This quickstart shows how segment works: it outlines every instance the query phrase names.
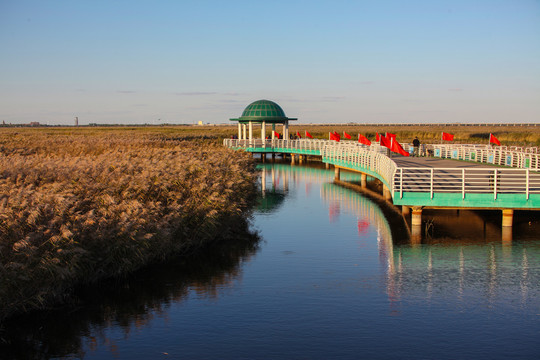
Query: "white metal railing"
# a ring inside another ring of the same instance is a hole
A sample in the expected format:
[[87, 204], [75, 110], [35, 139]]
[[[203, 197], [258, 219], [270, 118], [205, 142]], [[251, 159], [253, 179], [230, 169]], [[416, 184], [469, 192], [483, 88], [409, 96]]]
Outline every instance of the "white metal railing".
[[379, 174], [391, 189], [393, 175], [397, 167], [394, 161], [386, 156], [386, 148], [378, 146], [359, 146], [343, 143], [334, 143], [324, 147], [322, 155], [323, 159], [335, 163], [339, 163], [346, 164], [361, 168]]
[[224, 139], [224, 145], [228, 147], [237, 148], [244, 148], [283, 149], [319, 152], [322, 156], [322, 151], [325, 146], [343, 146], [343, 145], [360, 148], [381, 153], [386, 153], [386, 148], [376, 144], [377, 145], [368, 146], [352, 141], [344, 141], [338, 142], [331, 140], [325, 140], [315, 139], [311, 140], [305, 139], [295, 140], [273, 139], [264, 140], [260, 139], [245, 140], [233, 139]]
[[[492, 167], [474, 168], [453, 168], [399, 167], [387, 155], [387, 149], [378, 145], [367, 146], [351, 141], [338, 142], [325, 140], [247, 140], [225, 139], [224, 145], [235, 148], [260, 147], [294, 150], [305, 150], [318, 151], [325, 161], [366, 170], [379, 175], [380, 179], [387, 184], [394, 196], [398, 193], [401, 199], [404, 192], [429, 192], [432, 199], [434, 193], [461, 193], [463, 199], [467, 193], [492, 193], [495, 199], [501, 194], [524, 194], [528, 201], [530, 194], [540, 194], [540, 173], [533, 170], [538, 168], [538, 163], [533, 163], [536, 167], [526, 168], [496, 168]], [[480, 146], [458, 146], [433, 145], [438, 147], [443, 155], [451, 151], [462, 151], [461, 155], [471, 154], [472, 148], [481, 159], [486, 157], [489, 151], [498, 159], [513, 152], [518, 152], [513, 149], [496, 149], [498, 153]], [[538, 156], [533, 150], [529, 150], [528, 154]], [[521, 154], [526, 154], [523, 150], [519, 149]]]
[[438, 157], [456, 159], [507, 166], [517, 168], [527, 168], [536, 171], [540, 171], [540, 156], [538, 148], [506, 147], [507, 146], [495, 147], [484, 145], [441, 144], [434, 144], [429, 146], [433, 148], [433, 156]]
[[496, 168], [433, 168], [418, 167], [414, 168], [398, 168], [395, 173], [393, 184], [394, 191], [398, 192], [401, 198], [404, 192], [429, 192], [433, 198], [433, 192], [446, 193], [461, 193], [463, 199], [467, 193], [493, 193], [495, 200], [499, 194], [524, 194], [528, 200], [530, 194], [540, 194], [540, 174], [526, 169]]

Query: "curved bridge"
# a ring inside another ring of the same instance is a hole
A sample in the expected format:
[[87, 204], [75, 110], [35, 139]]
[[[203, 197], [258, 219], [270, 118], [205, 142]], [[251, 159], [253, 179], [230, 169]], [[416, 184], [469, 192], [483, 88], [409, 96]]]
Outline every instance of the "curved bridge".
[[[511, 226], [513, 210], [520, 209], [540, 209], [540, 179], [538, 153], [529, 151], [508, 149], [512, 159], [522, 159], [518, 162], [510, 162], [513, 167], [502, 167], [492, 159], [509, 159], [507, 153], [500, 153], [502, 149], [491, 149], [487, 147], [476, 147], [474, 161], [470, 154], [461, 158], [452, 156], [453, 161], [435, 157], [405, 157], [398, 155], [389, 156], [387, 149], [378, 145], [367, 146], [351, 141], [340, 142], [320, 140], [243, 140], [225, 139], [224, 145], [234, 149], [242, 149], [249, 152], [260, 153], [279, 153], [295, 155], [321, 156], [323, 163], [335, 165], [337, 178], [339, 169], [347, 169], [371, 176], [382, 182], [386, 198], [395, 204], [413, 208], [413, 221], [415, 212], [420, 213], [422, 208], [447, 208], [498, 209], [503, 210], [503, 226]], [[438, 145], [432, 145], [433, 153], [441, 156], [445, 154], [456, 155], [456, 150], [443, 149]], [[475, 149], [475, 145], [464, 145], [470, 149]], [[465, 154], [464, 150], [459, 150], [461, 154]]]

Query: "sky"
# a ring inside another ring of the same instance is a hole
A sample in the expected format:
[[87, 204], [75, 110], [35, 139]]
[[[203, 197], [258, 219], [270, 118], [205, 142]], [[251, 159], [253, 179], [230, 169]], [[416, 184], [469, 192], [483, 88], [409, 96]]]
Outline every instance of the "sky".
[[289, 117], [299, 118], [298, 123], [455, 123], [540, 122], [540, 0], [370, 0], [286, 1], [188, 0], [164, 1], [0, 0], [0, 121], [13, 124], [36, 122], [53, 125], [72, 125], [77, 116], [80, 124], [157, 124], [230, 123], [229, 119], [241, 116], [243, 109], [253, 101], [265, 99], [277, 102]]

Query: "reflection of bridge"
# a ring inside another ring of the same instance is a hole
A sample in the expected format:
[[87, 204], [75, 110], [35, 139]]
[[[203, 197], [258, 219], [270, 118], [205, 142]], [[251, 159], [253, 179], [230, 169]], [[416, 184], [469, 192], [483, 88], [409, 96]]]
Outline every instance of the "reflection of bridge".
[[[503, 293], [511, 295], [513, 300], [524, 304], [538, 297], [538, 290], [535, 285], [539, 280], [540, 273], [535, 271], [540, 249], [534, 244], [523, 242], [488, 242], [473, 229], [481, 228], [484, 220], [473, 213], [459, 212], [466, 215], [451, 219], [445, 218], [447, 228], [458, 227], [459, 231], [455, 239], [433, 238], [432, 241], [445, 243], [438, 246], [419, 246], [405, 242], [400, 244], [392, 225], [381, 209], [371, 200], [346, 189], [327, 182], [334, 176], [326, 170], [310, 167], [294, 167], [284, 164], [260, 164], [263, 174], [261, 180], [267, 188], [271, 188], [281, 193], [288, 191], [289, 184], [298, 184], [300, 176], [307, 181], [305, 191], [309, 192], [308, 183], [321, 183], [320, 197], [329, 205], [329, 217], [337, 217], [346, 212], [357, 216], [359, 238], [365, 237], [368, 229], [376, 230], [379, 264], [383, 267], [386, 278], [386, 289], [392, 312], [400, 312], [400, 304], [403, 299], [417, 299], [439, 301], [441, 295], [465, 309], [471, 305], [468, 301], [472, 293], [481, 293], [480, 298], [489, 306]], [[360, 176], [353, 173], [346, 173], [351, 181], [357, 180]]]
[[[474, 158], [476, 162], [472, 162], [470, 153], [462, 159], [470, 161], [447, 160], [433, 157], [425, 158], [396, 156], [390, 157], [385, 148], [378, 145], [366, 146], [350, 141], [341, 142], [318, 140], [262, 140], [258, 139], [244, 140], [225, 139], [224, 144], [229, 147], [255, 153], [290, 154], [293, 164], [296, 157], [313, 156], [320, 157], [324, 163], [334, 165], [336, 172], [336, 179], [340, 179], [340, 168], [362, 173], [361, 185], [365, 187], [367, 175], [377, 178], [383, 185], [383, 196], [395, 205], [402, 205], [404, 214], [409, 212], [412, 206], [412, 227], [413, 233], [417, 232], [421, 222], [422, 208], [458, 208], [481, 209], [500, 209], [503, 213], [503, 230], [512, 227], [513, 211], [517, 209], [540, 209], [540, 177], [537, 153], [510, 149], [493, 149], [477, 147]], [[509, 159], [509, 165], [516, 167], [494, 167], [495, 159]], [[456, 151], [435, 147], [439, 156], [455, 155]], [[492, 164], [486, 164], [478, 161], [488, 161]]]

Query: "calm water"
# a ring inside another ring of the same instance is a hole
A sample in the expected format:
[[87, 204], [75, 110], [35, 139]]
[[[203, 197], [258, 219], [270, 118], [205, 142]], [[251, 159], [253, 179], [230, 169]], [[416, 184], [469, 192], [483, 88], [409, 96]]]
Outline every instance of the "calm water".
[[[239, 240], [214, 249], [191, 262], [180, 261], [147, 270], [124, 282], [102, 285], [83, 294], [80, 307], [44, 314], [36, 314], [7, 325], [4, 335], [12, 345], [2, 347], [5, 358], [166, 359], [359, 359], [540, 359], [540, 247], [538, 214], [518, 214], [512, 241], [501, 239], [500, 213], [446, 212], [426, 213], [425, 235], [422, 244], [410, 243], [404, 221], [363, 196], [331, 184], [334, 172], [318, 168], [264, 164], [260, 204], [252, 222], [252, 232], [239, 236]], [[354, 174], [342, 174], [342, 180], [359, 181]]]

